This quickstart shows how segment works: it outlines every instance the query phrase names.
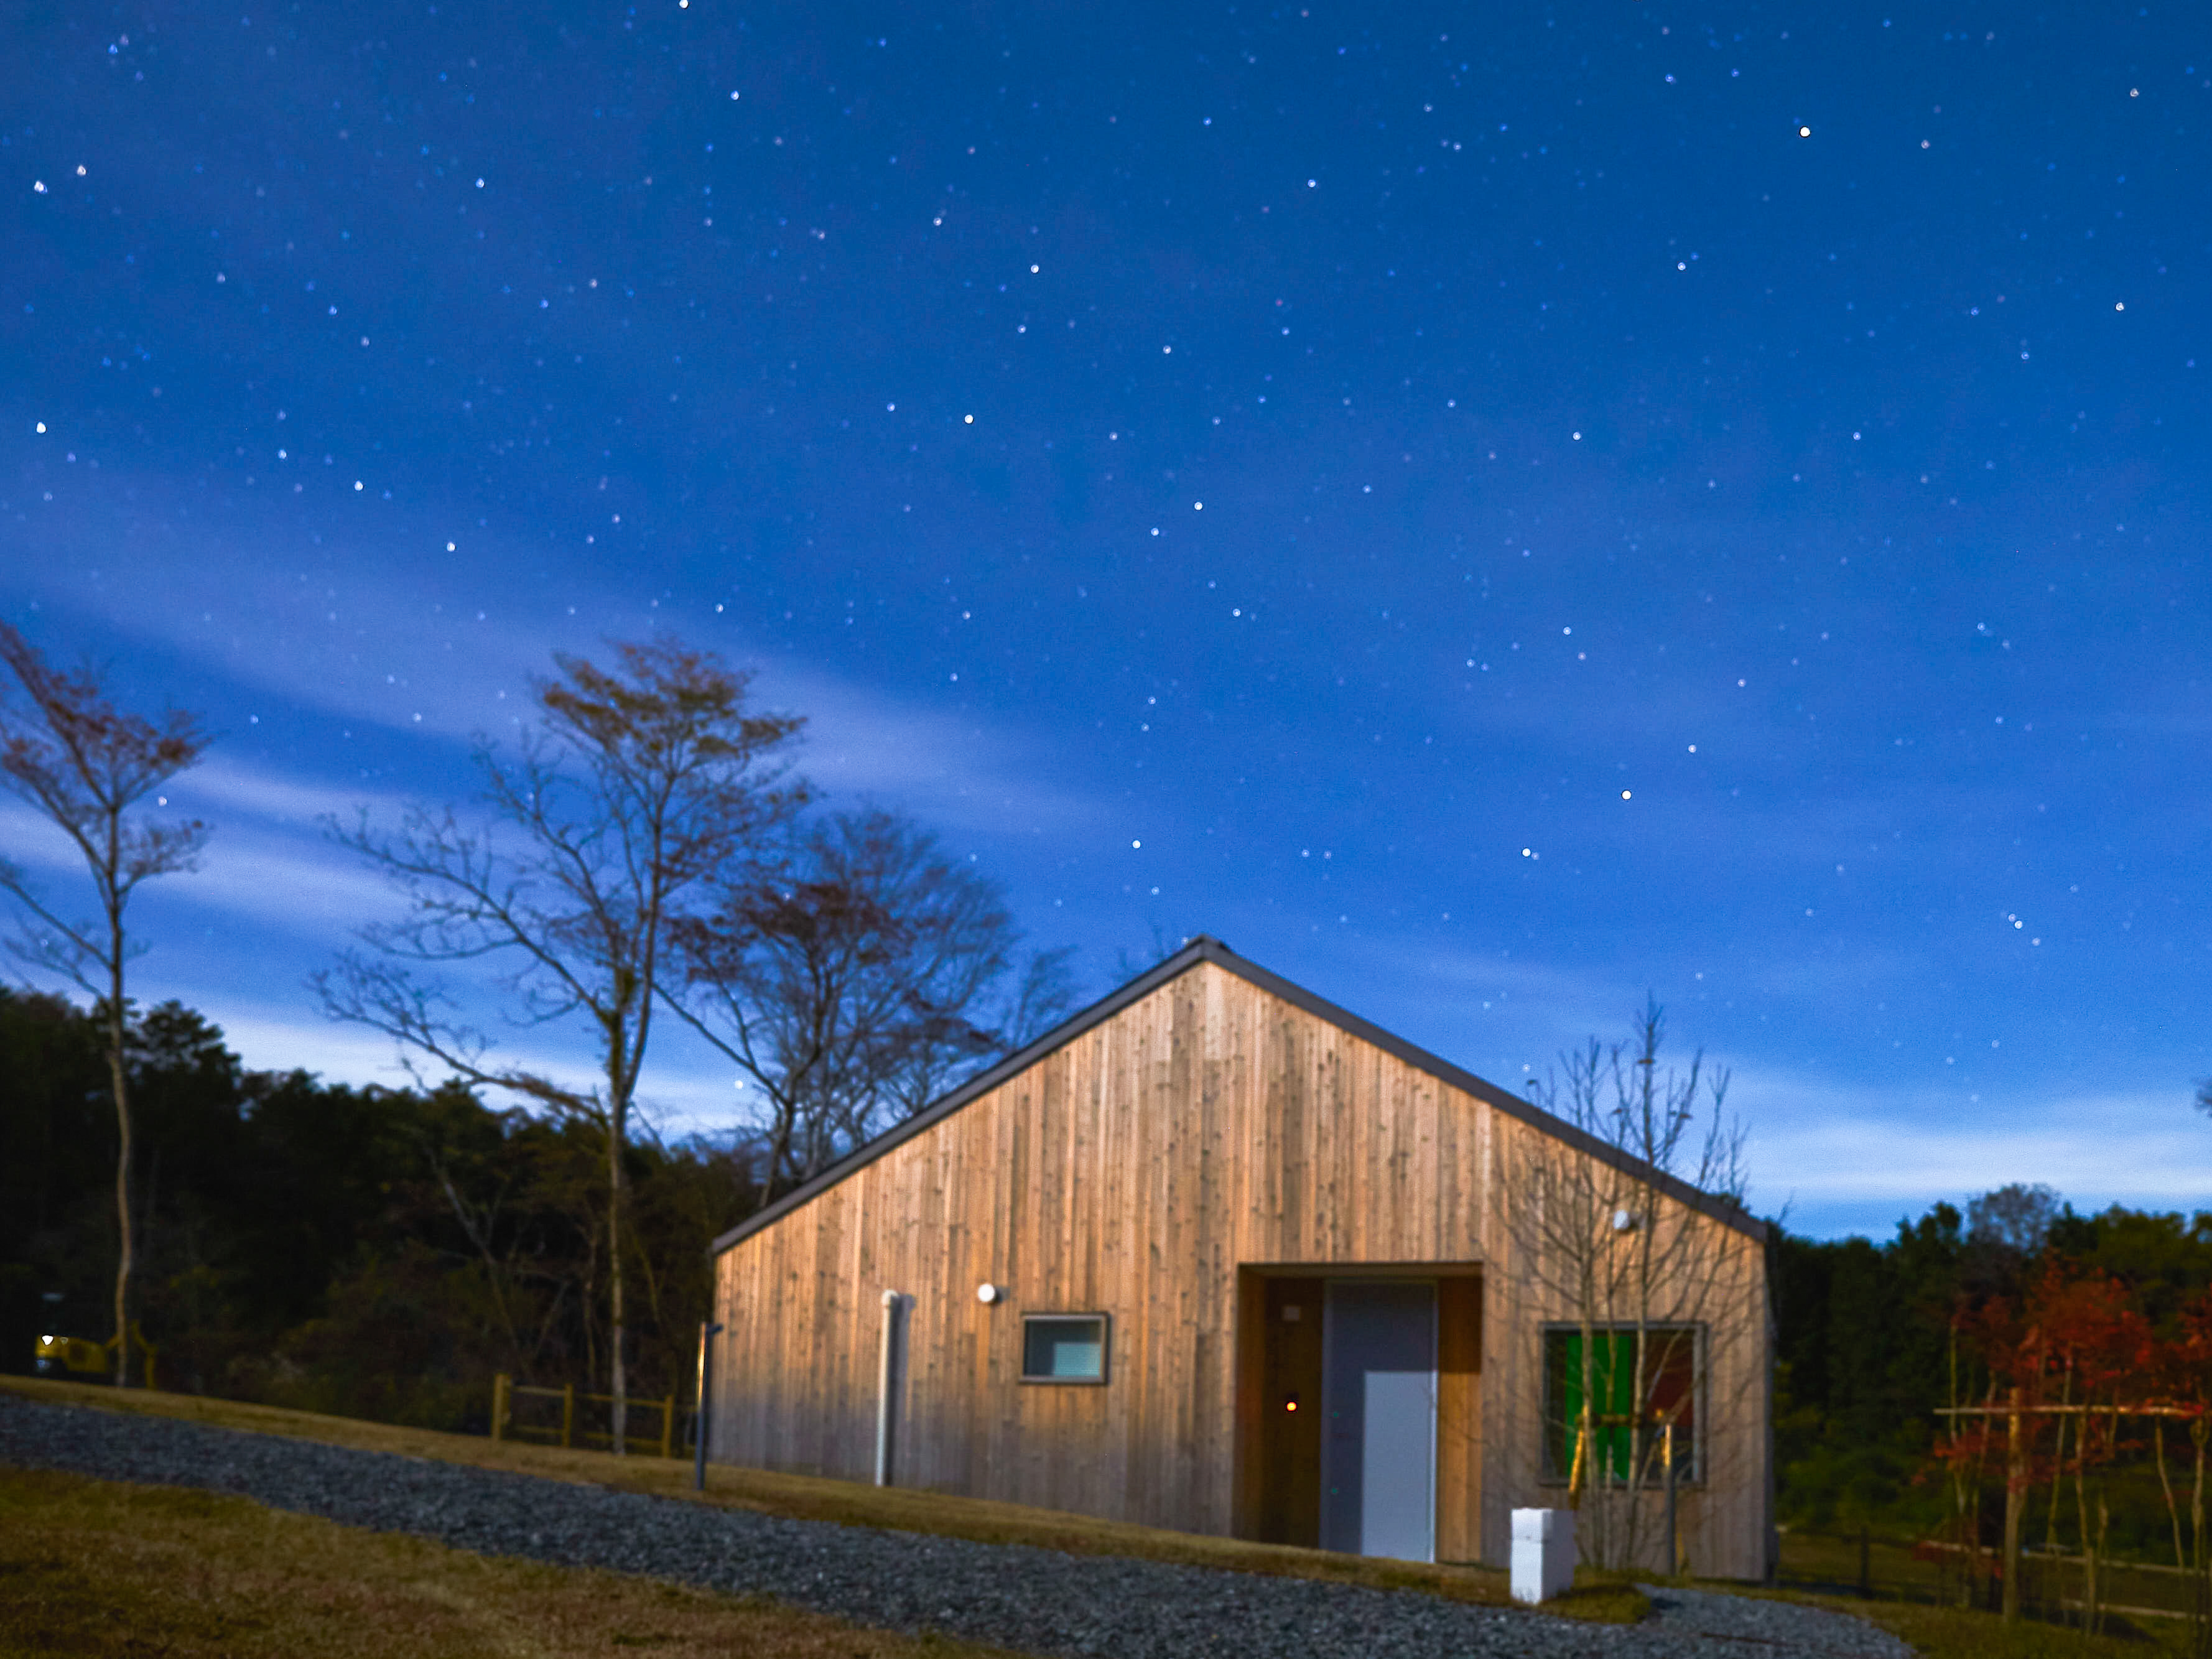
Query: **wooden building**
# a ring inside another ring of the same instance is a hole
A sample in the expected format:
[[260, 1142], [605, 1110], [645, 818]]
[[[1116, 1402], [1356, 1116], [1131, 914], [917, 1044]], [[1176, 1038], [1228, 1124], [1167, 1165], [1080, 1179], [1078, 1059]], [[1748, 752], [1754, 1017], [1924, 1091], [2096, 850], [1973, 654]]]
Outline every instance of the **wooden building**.
[[[1520, 1099], [1201, 939], [1025, 1049], [866, 1146], [714, 1243], [719, 1346], [709, 1444], [720, 1462], [860, 1480], [876, 1476], [881, 1431], [893, 1482], [1182, 1529], [1409, 1558], [1505, 1562], [1512, 1508], [1568, 1506], [1571, 1486], [1626, 1476], [1626, 1400], [1582, 1411], [1583, 1343], [1617, 1356], [1665, 1331], [1680, 1348], [1668, 1408], [1681, 1437], [1676, 1474], [1679, 1540], [1696, 1573], [1756, 1579], [1771, 1569], [1770, 1336], [1762, 1223], [1612, 1151]], [[1561, 1224], [1575, 1194], [1603, 1223], [1590, 1249], [1618, 1255], [1664, 1233], [1674, 1272], [1626, 1316], [1573, 1293], [1590, 1275]]]

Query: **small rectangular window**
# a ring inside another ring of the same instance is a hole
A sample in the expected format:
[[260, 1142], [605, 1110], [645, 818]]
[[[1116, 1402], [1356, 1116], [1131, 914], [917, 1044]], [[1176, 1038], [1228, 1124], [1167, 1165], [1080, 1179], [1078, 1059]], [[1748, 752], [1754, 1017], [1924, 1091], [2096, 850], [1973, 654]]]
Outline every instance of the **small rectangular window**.
[[1103, 1383], [1106, 1379], [1108, 1318], [1103, 1314], [1028, 1316], [1024, 1320], [1022, 1380], [1025, 1382]]

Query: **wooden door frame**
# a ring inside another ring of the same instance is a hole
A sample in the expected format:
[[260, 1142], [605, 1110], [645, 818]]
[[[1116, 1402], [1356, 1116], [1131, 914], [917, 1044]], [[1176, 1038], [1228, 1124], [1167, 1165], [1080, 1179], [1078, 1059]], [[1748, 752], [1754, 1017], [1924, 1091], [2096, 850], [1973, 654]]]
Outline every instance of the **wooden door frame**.
[[1273, 1279], [1401, 1279], [1433, 1281], [1437, 1290], [1437, 1399], [1435, 1551], [1439, 1562], [1474, 1562], [1480, 1559], [1480, 1512], [1482, 1486], [1482, 1356], [1484, 1340], [1484, 1268], [1480, 1261], [1401, 1262], [1282, 1262], [1240, 1264], [1237, 1268], [1232, 1530], [1239, 1538], [1260, 1537], [1267, 1495], [1261, 1455], [1265, 1433], [1267, 1281]]

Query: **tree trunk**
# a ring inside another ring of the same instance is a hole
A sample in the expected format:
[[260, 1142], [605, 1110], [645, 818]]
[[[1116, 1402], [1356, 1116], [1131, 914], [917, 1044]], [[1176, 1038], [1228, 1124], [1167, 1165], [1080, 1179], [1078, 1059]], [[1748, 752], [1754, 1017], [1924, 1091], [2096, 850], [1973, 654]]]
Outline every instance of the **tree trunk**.
[[1603, 1498], [1595, 1496], [1601, 1486], [1597, 1471], [1603, 1460], [1603, 1449], [1595, 1437], [1600, 1419], [1593, 1404], [1595, 1382], [1595, 1327], [1590, 1310], [1592, 1294], [1585, 1290], [1580, 1334], [1581, 1404], [1578, 1414], [1577, 1441], [1569, 1492], [1570, 1506], [1585, 1514], [1578, 1524], [1578, 1540], [1589, 1559], [1600, 1565], [1609, 1565]]
[[119, 927], [112, 929], [108, 1041], [108, 1060], [118, 1131], [116, 1191], [119, 1243], [113, 1298], [114, 1343], [114, 1383], [119, 1388], [127, 1387], [130, 1352], [128, 1306], [134, 1239], [130, 1177], [133, 1153], [132, 1132], [125, 1063], [121, 937]]
[[[1637, 1266], [1634, 1390], [1629, 1428], [1631, 1461], [1627, 1498], [1627, 1538], [1620, 1560], [1622, 1566], [1635, 1566], [1641, 1553], [1644, 1531], [1643, 1495], [1649, 1481], [1647, 1432], [1651, 1384], [1650, 1374], [1650, 1316], [1651, 1302], [1650, 1243], [1655, 1208], [1649, 1188], [1638, 1188], [1633, 1201], [1641, 1206], [1637, 1234]], [[1650, 1068], [1644, 1070], [1647, 1123], [1649, 1120]], [[1666, 1569], [1671, 1576], [1675, 1565], [1669, 1559]]]
[[624, 1180], [622, 1154], [626, 1126], [624, 1108], [618, 1104], [611, 1109], [609, 1119], [610, 1197], [609, 1229], [611, 1311], [610, 1368], [611, 1403], [611, 1444], [615, 1455], [625, 1455], [627, 1387], [624, 1352], [623, 1279], [620, 1239]]

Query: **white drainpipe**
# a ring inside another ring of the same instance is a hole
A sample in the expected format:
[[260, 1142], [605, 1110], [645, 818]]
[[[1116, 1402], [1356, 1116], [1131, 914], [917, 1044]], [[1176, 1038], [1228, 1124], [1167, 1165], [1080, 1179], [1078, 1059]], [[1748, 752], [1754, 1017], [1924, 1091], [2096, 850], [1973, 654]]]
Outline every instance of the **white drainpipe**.
[[880, 1345], [875, 1472], [875, 1484], [881, 1487], [892, 1485], [896, 1419], [896, 1395], [899, 1370], [899, 1322], [904, 1299], [901, 1292], [887, 1289], [881, 1295], [883, 1318]]

